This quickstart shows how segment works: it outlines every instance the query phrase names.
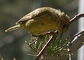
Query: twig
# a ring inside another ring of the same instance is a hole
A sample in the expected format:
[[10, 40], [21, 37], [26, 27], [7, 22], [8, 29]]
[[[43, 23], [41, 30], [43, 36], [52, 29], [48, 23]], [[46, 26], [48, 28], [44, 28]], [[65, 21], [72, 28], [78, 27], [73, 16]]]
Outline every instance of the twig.
[[[84, 13], [80, 14], [75, 15], [71, 20], [70, 18], [70, 24], [78, 19], [82, 17], [84, 17]], [[74, 35], [73, 39], [70, 41], [69, 46], [73, 40], [74, 38], [83, 32], [84, 31], [80, 32]], [[71, 60], [71, 54], [70, 45], [69, 48], [68, 47], [69, 51], [69, 60]]]
[[82, 17], [84, 17], [84, 13], [79, 14], [75, 15], [71, 20], [70, 18], [70, 24], [76, 20]]
[[75, 34], [74, 37], [75, 37], [83, 33], [84, 32], [84, 28], [83, 30]]
[[37, 56], [35, 60], [40, 60], [41, 56], [44, 52], [47, 47], [52, 41], [55, 36], [55, 33], [51, 34], [51, 35], [49, 39], [43, 47]]

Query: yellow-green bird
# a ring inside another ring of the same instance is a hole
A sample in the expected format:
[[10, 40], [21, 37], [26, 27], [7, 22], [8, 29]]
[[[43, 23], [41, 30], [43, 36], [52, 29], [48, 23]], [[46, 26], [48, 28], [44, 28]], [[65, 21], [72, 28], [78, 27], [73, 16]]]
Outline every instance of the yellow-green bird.
[[61, 34], [63, 34], [68, 28], [70, 23], [69, 22], [69, 17], [63, 12], [62, 12], [59, 10], [49, 7], [43, 7], [39, 8], [31, 12], [23, 17], [18, 21], [17, 21], [15, 26], [11, 27], [4, 31], [7, 32], [20, 28], [22, 28], [28, 30], [29, 33], [34, 36], [37, 36], [47, 33], [47, 32], [52, 30], [56, 31], [56, 30]]

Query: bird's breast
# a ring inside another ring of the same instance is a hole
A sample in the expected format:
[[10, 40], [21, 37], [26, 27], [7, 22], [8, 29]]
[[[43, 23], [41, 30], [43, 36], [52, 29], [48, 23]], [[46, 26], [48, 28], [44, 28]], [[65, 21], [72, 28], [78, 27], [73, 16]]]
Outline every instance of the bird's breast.
[[52, 19], [51, 21], [50, 17], [42, 17], [38, 18], [29, 20], [26, 24], [26, 28], [30, 33], [30, 34], [34, 35], [38, 35], [43, 34], [51, 30], [58, 30], [58, 26], [59, 24], [54, 20]]

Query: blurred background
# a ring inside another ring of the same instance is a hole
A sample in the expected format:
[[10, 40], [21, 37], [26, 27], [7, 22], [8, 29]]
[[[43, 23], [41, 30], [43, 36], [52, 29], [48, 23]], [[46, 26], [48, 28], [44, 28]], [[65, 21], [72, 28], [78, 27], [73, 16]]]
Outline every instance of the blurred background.
[[[3, 57], [4, 59], [5, 60], [13, 60], [14, 56], [17, 60], [34, 60], [34, 58], [30, 56], [26, 55], [29, 53], [30, 53], [30, 49], [26, 49], [25, 46], [25, 41], [27, 41], [31, 39], [31, 37], [27, 31], [22, 29], [19, 29], [11, 32], [5, 33], [4, 30], [16, 24], [14, 23], [17, 21], [25, 15], [35, 9], [39, 7], [45, 7], [43, 6], [52, 7], [57, 9], [61, 9], [59, 10], [63, 11], [70, 16], [71, 19], [74, 15], [78, 14], [78, 2], [80, 1], [76, 0], [0, 0], [0, 57]], [[77, 21], [73, 23], [72, 24], [68, 30], [69, 33], [71, 38], [72, 38], [72, 37], [76, 32], [77, 34], [78, 28], [78, 21]], [[77, 54], [76, 51], [72, 57], [74, 58], [71, 60], [77, 60]]]

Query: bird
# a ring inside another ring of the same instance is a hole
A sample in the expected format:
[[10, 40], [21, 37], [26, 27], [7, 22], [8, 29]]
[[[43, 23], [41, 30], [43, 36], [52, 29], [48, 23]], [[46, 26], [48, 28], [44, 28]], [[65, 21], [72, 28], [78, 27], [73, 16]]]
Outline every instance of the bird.
[[42, 7], [38, 8], [32, 11], [24, 16], [18, 21], [16, 22], [15, 26], [9, 28], [4, 31], [7, 32], [15, 30], [20, 28], [25, 29], [33, 36], [37, 36], [45, 34], [50, 31], [57, 31], [62, 35], [66, 30], [67, 32], [67, 28], [68, 29], [70, 24], [69, 21], [69, 16], [63, 12], [62, 12], [58, 9], [57, 9], [50, 7]]

